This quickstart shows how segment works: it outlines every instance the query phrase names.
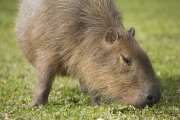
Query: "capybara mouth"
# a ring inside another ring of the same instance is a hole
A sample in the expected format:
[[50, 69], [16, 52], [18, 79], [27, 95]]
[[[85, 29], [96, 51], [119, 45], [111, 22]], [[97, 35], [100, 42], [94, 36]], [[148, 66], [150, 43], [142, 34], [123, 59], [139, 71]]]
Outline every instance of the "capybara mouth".
[[152, 104], [147, 103], [143, 103], [143, 104], [132, 105], [136, 108], [140, 108], [144, 109], [146, 106], [150, 107], [155, 106], [153, 105], [157, 103], [150, 103]]

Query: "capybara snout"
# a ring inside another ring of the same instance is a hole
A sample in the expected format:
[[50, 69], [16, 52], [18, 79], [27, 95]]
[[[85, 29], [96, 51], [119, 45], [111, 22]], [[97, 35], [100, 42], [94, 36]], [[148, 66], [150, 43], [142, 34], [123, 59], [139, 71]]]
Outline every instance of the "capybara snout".
[[150, 107], [152, 106], [159, 101], [161, 94], [161, 92], [159, 88], [158, 87], [160, 86], [152, 85], [153, 86], [149, 87], [149, 89], [146, 88], [142, 90], [140, 94], [139, 95], [139, 96], [136, 100], [133, 105], [136, 107], [144, 108], [146, 105]]
[[138, 107], [151, 106], [159, 101], [161, 94], [160, 87], [155, 75], [153, 68], [147, 55], [142, 49], [134, 38], [136, 29], [132, 28], [128, 31], [123, 27], [121, 15], [116, 8], [113, 0], [21, 0], [20, 7], [16, 25], [18, 43], [25, 57], [37, 70], [37, 82], [35, 88], [35, 92], [33, 100], [30, 106], [40, 106], [48, 102], [48, 98], [54, 78], [57, 74], [63, 75], [67, 75], [79, 80], [82, 91], [86, 92], [87, 94], [91, 96], [92, 103], [98, 106], [103, 98], [107, 103], [111, 101], [121, 104], [130, 104]]
[[146, 97], [148, 105], [151, 106], [158, 102], [161, 96], [161, 89], [160, 91], [159, 86], [154, 85], [152, 86], [150, 91]]

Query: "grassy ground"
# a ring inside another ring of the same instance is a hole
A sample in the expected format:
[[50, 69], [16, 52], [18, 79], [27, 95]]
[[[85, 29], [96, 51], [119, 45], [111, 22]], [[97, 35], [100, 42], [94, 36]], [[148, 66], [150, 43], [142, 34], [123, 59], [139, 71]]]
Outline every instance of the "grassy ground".
[[151, 120], [155, 119], [159, 120], [166, 119], [173, 119], [177, 120], [180, 119], [180, 46], [180, 14], [179, 10], [180, 0], [151, 0], [147, 1], [141, 0], [117, 0], [117, 4], [123, 13], [123, 21], [125, 28], [129, 29], [132, 25], [136, 30], [136, 39], [148, 54], [149, 55], [160, 83], [163, 91], [161, 101], [155, 106], [151, 108], [146, 107], [145, 109], [135, 109], [130, 106], [122, 106], [114, 104], [110, 105], [103, 105], [97, 108], [92, 107], [88, 97], [81, 94], [78, 84], [74, 81], [67, 78], [56, 78], [49, 100], [49, 103], [40, 109], [36, 108], [28, 108], [27, 105], [31, 101], [33, 93], [32, 92], [36, 77], [35, 71], [24, 58], [17, 46], [14, 29], [14, 23], [17, 10], [17, 0], [0, 0], [0, 119], [14, 120], [21, 119], [43, 120], [54, 119], [70, 119], [74, 120], [83, 119], [85, 120], [90, 119], [96, 119], [101, 118], [105, 120], [114, 119], [144, 119]]

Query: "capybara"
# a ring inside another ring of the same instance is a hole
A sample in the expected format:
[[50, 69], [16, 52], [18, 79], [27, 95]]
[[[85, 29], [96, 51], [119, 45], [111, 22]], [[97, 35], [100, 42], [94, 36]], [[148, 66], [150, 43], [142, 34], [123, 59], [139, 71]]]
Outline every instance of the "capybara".
[[147, 55], [138, 44], [134, 37], [135, 33], [135, 29], [125, 30], [122, 23], [122, 15], [116, 8], [113, 0], [21, 0], [19, 12], [16, 26], [18, 43], [24, 55], [27, 59], [37, 70], [37, 82], [35, 88], [35, 92], [33, 100], [30, 105], [31, 107], [36, 106], [40, 106], [47, 103], [53, 80], [57, 74], [70, 76], [80, 81], [80, 85], [83, 91], [87, 92], [90, 96], [93, 104], [98, 106], [101, 102], [101, 100], [113, 102], [120, 104], [129, 104], [138, 107], [151, 106], [159, 101], [161, 94], [160, 87], [149, 59]]

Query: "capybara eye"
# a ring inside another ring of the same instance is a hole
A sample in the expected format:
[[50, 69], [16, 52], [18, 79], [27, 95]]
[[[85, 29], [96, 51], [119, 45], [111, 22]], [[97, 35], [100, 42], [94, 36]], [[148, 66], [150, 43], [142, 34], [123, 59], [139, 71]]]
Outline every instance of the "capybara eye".
[[122, 53], [121, 55], [122, 59], [127, 65], [131, 65], [132, 64], [130, 60], [127, 59], [129, 58], [126, 58]]

